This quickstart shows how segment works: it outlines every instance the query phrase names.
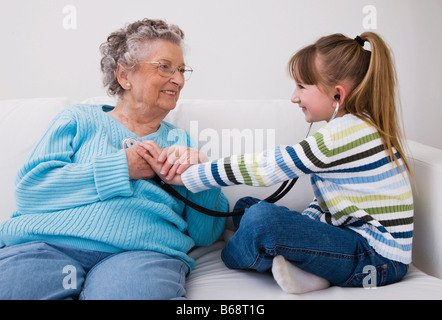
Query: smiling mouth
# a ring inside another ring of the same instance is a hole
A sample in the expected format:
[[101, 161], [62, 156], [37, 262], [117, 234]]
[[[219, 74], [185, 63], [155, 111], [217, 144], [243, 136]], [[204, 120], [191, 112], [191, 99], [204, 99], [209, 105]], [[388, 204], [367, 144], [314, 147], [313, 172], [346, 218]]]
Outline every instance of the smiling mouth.
[[161, 92], [167, 95], [171, 96], [175, 96], [177, 95], [177, 91], [167, 90], [162, 90]]

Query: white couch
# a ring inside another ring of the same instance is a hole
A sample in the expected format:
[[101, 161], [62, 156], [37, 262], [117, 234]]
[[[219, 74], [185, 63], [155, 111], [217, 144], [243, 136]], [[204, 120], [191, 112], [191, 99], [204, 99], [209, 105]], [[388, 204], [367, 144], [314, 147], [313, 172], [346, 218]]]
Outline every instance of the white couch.
[[[409, 156], [416, 175], [417, 189], [414, 193], [415, 201], [415, 234], [413, 246], [413, 262], [406, 277], [399, 283], [374, 289], [333, 287], [320, 291], [299, 295], [286, 294], [278, 287], [270, 273], [260, 273], [248, 271], [231, 270], [225, 267], [220, 258], [220, 253], [225, 243], [222, 237], [211, 246], [192, 249], [190, 254], [196, 261], [196, 266], [187, 279], [187, 298], [204, 300], [209, 299], [227, 300], [231, 299], [254, 300], [278, 299], [282, 300], [297, 299], [442, 299], [442, 216], [437, 202], [442, 195], [442, 151], [413, 141], [409, 141]], [[201, 148], [213, 158], [230, 154], [239, 150], [246, 151], [258, 151], [276, 144], [293, 144], [301, 140], [307, 132], [308, 127], [298, 107], [288, 101], [276, 100], [269, 101], [257, 100], [238, 101], [232, 100], [205, 101], [199, 100], [181, 100], [174, 111], [167, 116], [168, 121], [188, 131], [199, 144]], [[0, 100], [0, 144], [2, 148], [2, 156], [0, 160], [0, 223], [8, 218], [14, 209], [14, 179], [17, 171], [52, 118], [61, 110], [71, 103], [78, 103], [65, 98], [50, 98], [46, 99]], [[309, 180], [305, 177], [300, 179], [291, 192], [278, 203], [300, 211], [313, 197]], [[248, 194], [262, 199], [276, 188], [253, 188], [241, 186], [236, 186], [223, 189], [232, 207], [237, 199]], [[106, 97], [90, 98], [84, 102], [113, 104], [112, 99]], [[225, 234], [230, 233], [228, 221]]]

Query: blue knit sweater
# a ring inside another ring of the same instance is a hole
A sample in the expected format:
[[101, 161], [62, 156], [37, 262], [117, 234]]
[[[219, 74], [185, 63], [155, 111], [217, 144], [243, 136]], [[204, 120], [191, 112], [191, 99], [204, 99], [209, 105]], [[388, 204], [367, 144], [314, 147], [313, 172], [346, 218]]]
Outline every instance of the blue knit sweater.
[[[164, 191], [152, 180], [129, 180], [126, 152], [121, 148], [121, 141], [126, 137], [135, 137], [140, 140], [154, 140], [163, 148], [174, 144], [189, 145], [190, 139], [186, 133], [163, 121], [158, 131], [145, 137], [138, 137], [119, 122], [105, 112], [110, 110], [107, 106], [76, 105], [67, 108], [55, 118], [19, 172], [16, 181], [16, 199], [17, 209], [9, 220], [0, 225], [0, 247], [38, 240], [68, 245], [79, 248], [108, 252], [121, 252], [127, 250], [150, 250], [181, 258], [193, 269], [194, 261], [186, 254], [192, 247], [208, 245], [215, 241], [223, 230], [225, 219], [209, 217], [191, 209]], [[228, 211], [228, 202], [219, 189], [193, 194], [183, 187], [175, 187], [179, 192], [198, 204], [215, 210]]]

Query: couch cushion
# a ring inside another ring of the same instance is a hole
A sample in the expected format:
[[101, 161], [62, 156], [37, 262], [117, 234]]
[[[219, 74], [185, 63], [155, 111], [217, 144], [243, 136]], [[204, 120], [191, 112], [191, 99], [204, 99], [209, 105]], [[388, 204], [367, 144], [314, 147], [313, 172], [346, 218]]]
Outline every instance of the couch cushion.
[[271, 273], [261, 273], [250, 271], [228, 269], [221, 260], [221, 250], [225, 246], [225, 242], [221, 240], [210, 246], [197, 248], [189, 254], [196, 260], [196, 267], [189, 275], [186, 286], [187, 298], [197, 300], [213, 299], [220, 300], [277, 300], [310, 299], [363, 300], [376, 300], [423, 299], [428, 300], [433, 299], [442, 300], [442, 280], [428, 275], [411, 265], [409, 271], [402, 281], [391, 285], [369, 289], [355, 288], [331, 287], [327, 289], [300, 295], [288, 294], [282, 291], [273, 278]]
[[0, 186], [0, 222], [8, 219], [15, 208], [14, 187], [14, 182], [17, 172], [36, 143], [41, 137], [51, 120], [64, 108], [69, 104], [69, 100], [65, 98], [41, 98], [37, 99], [29, 99], [7, 100], [0, 101], [0, 144], [3, 148], [3, 152], [7, 155], [1, 158], [0, 167], [0, 175], [2, 179]]

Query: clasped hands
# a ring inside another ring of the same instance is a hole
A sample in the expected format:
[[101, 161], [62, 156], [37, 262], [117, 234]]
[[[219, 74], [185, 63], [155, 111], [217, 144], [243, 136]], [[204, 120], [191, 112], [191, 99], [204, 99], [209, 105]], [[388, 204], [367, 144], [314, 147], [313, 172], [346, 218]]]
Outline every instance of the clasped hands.
[[128, 162], [129, 174], [129, 179], [146, 179], [153, 178], [156, 174], [164, 181], [170, 184], [179, 185], [183, 185], [181, 178], [181, 174], [192, 165], [209, 161], [207, 156], [197, 149], [176, 145], [162, 149], [155, 141], [149, 140], [139, 141], [138, 144], [130, 148], [126, 149], [126, 154]]

